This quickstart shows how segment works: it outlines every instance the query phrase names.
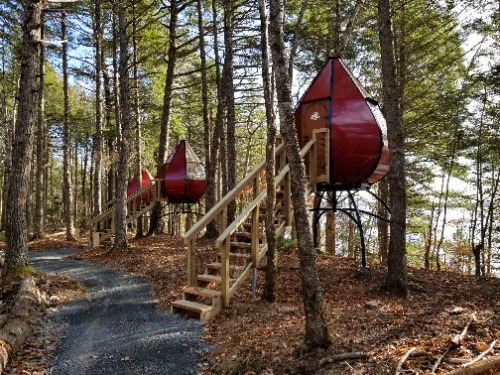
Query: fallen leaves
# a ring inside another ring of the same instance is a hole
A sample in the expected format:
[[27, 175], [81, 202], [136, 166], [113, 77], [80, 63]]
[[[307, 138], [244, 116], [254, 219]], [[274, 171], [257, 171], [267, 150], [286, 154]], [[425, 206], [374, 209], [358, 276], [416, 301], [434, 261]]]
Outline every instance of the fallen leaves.
[[[500, 337], [500, 281], [496, 279], [480, 279], [449, 272], [435, 272], [418, 269], [409, 269], [413, 287], [409, 298], [394, 297], [380, 290], [386, 270], [376, 265], [370, 265], [369, 277], [356, 277], [358, 263], [354, 260], [331, 255], [319, 255], [317, 259], [325, 300], [325, 316], [334, 339], [333, 347], [308, 353], [301, 350], [305, 321], [302, 305], [302, 292], [298, 258], [295, 253], [285, 254], [279, 253], [279, 301], [274, 305], [252, 300], [250, 280], [235, 296], [229, 309], [224, 310], [205, 326], [205, 339], [216, 345], [214, 351], [198, 366], [199, 374], [256, 374], [271, 373], [275, 375], [294, 374], [315, 375], [338, 374], [393, 374], [404, 355], [410, 353], [400, 365], [400, 373], [430, 374], [430, 370], [449, 345], [450, 338], [462, 331], [472, 313], [476, 311], [477, 321], [471, 323], [466, 336], [457, 348], [450, 349], [437, 369], [438, 374], [444, 373], [472, 360], [489, 349], [492, 342]], [[107, 245], [81, 252], [78, 256], [91, 262], [141, 275], [152, 284], [161, 310], [170, 311], [170, 303], [181, 296], [181, 289], [186, 283], [186, 250], [182, 238], [166, 235], [157, 236], [131, 241], [129, 248], [116, 252]], [[205, 264], [212, 261], [216, 252], [211, 241], [200, 238], [197, 242], [197, 270], [201, 273]], [[369, 359], [348, 359], [336, 362], [320, 361], [325, 358], [341, 355], [346, 353], [369, 353]], [[257, 296], [263, 291], [264, 269], [260, 266], [257, 273]], [[500, 351], [497, 344], [481, 362]], [[500, 374], [499, 370], [488, 370], [490, 374]]]

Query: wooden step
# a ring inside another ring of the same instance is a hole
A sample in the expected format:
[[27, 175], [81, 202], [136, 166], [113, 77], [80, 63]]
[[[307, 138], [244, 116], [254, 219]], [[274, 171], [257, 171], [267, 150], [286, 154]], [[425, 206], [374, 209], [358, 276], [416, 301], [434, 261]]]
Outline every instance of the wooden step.
[[213, 306], [212, 306], [197, 302], [190, 301], [184, 300], [179, 300], [172, 302], [172, 312], [186, 312], [191, 314], [189, 315], [195, 314], [202, 321], [207, 321], [212, 317], [213, 313]]
[[[250, 262], [252, 258], [251, 254], [247, 253], [231, 252], [229, 254], [232, 259], [236, 262], [239, 260], [243, 260], [246, 262]], [[221, 263], [222, 258], [221, 254], [217, 254], [216, 257], [216, 263]], [[229, 267], [232, 268], [232, 266]], [[240, 264], [241, 266], [241, 261]]]
[[220, 262], [216, 262], [207, 264], [206, 265], [207, 270], [220, 270], [222, 265], [221, 264]]
[[222, 293], [220, 291], [201, 287], [184, 287], [183, 289], [183, 293], [198, 296], [203, 298], [207, 298], [211, 299], [220, 298]]
[[249, 239], [251, 239], [252, 235], [252, 233], [250, 232], [244, 231], [246, 232], [237, 232], [233, 233], [233, 235], [239, 237], [237, 236]]
[[[206, 264], [207, 271], [220, 271], [222, 267], [222, 264], [219, 262], [216, 262], [212, 263]], [[230, 270], [238, 271], [243, 269], [243, 267], [231, 264], [230, 265]], [[213, 273], [207, 272], [207, 274], [211, 274]]]
[[230, 242], [231, 246], [238, 248], [251, 249], [252, 247], [252, 243], [246, 242], [240, 242], [232, 241]]
[[[252, 233], [250, 232], [244, 231], [246, 232], [241, 231], [243, 232], [236, 232], [232, 234], [237, 237], [242, 237], [246, 239], [251, 239], [252, 237]], [[259, 233], [259, 238], [263, 238], [265, 236], [261, 233]]]
[[197, 275], [197, 280], [209, 283], [213, 283], [220, 284], [221, 282], [221, 278], [222, 277], [213, 275], [205, 274], [199, 274], [201, 275]]

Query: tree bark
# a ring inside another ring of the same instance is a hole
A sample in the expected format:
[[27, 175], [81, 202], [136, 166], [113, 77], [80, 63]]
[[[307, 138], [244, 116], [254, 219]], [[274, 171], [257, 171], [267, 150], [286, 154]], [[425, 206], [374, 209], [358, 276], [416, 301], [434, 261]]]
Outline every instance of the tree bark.
[[21, 51], [21, 68], [19, 92], [18, 96], [19, 102], [19, 115], [16, 122], [12, 150], [12, 160], [16, 160], [16, 168], [12, 169], [9, 179], [6, 209], [6, 234], [5, 262], [2, 271], [3, 281], [11, 279], [16, 273], [18, 269], [27, 265], [27, 241], [26, 200], [31, 169], [31, 161], [33, 150], [34, 133], [38, 86], [36, 76], [38, 72], [40, 53], [40, 35], [42, 4], [42, 0], [30, 0], [25, 2], [23, 26], [22, 24], [23, 36]]
[[268, 247], [266, 255], [267, 259], [264, 290], [262, 298], [267, 301], [272, 303], [276, 302], [278, 294], [278, 259], [276, 249], [276, 232], [274, 224], [276, 199], [275, 174], [275, 145], [276, 131], [270, 70], [268, 27], [268, 19], [265, 0], [259, 0], [259, 5], [261, 36], [262, 72], [265, 105], [266, 111], [267, 136], [266, 149], [266, 177], [267, 199], [266, 203], [267, 209], [265, 219], [267, 247]]
[[[45, 128], [45, 99], [44, 95], [45, 75], [45, 49], [43, 43], [41, 43], [40, 48], [39, 79], [38, 111], [37, 132], [36, 155], [36, 176], [35, 199], [34, 228], [33, 239], [43, 238], [44, 234], [44, 224], [43, 189], [44, 185], [43, 181], [44, 173], [44, 160], [45, 154], [44, 150]], [[42, 13], [41, 37], [42, 41], [44, 37], [43, 15]]]
[[126, 0], [120, 0], [119, 7], [119, 28], [120, 32], [119, 43], [120, 43], [119, 64], [120, 111], [121, 138], [119, 142], [119, 150], [117, 170], [117, 178], [115, 192], [116, 201], [115, 222], [115, 238], [114, 249], [126, 248], [128, 244], [126, 220], [127, 210], [126, 201], [127, 197], [126, 195], [130, 154], [131, 122], [130, 96], [129, 83], [129, 63], [128, 40], [127, 23]]
[[[378, 238], [379, 248], [379, 258], [382, 264], [386, 264], [388, 255], [389, 233], [388, 234], [389, 227], [387, 221], [381, 219], [377, 219]], [[384, 178], [378, 182], [378, 194], [380, 199], [388, 205], [388, 178]], [[377, 215], [387, 219], [388, 214], [386, 209], [381, 202], [377, 202]]]
[[[207, 70], [205, 44], [205, 34], [203, 17], [202, 0], [197, 0], [198, 29], [199, 35], [200, 62], [201, 76], [201, 84], [202, 106], [204, 136], [205, 164], [205, 169], [209, 165], [211, 161], [210, 138], [210, 127], [208, 105], [208, 91]], [[215, 174], [209, 177], [214, 180]], [[206, 176], [207, 181], [209, 176]]]
[[[62, 52], [63, 76], [64, 113], [63, 130], [63, 201], [66, 236], [67, 241], [75, 241], [73, 223], [72, 208], [73, 194], [72, 177], [70, 172], [72, 139], [71, 138], [70, 123], [69, 83], [68, 80], [68, 68], [67, 43], [63, 43]], [[66, 40], [66, 16], [63, 11], [61, 22], [62, 40]]]
[[[133, 14], [133, 18], [132, 25], [133, 29], [132, 33], [133, 45], [133, 80], [135, 85], [134, 96], [134, 113], [136, 133], [135, 136], [136, 166], [137, 174], [137, 188], [138, 190], [142, 189], [142, 149], [141, 144], [142, 140], [141, 131], [140, 98], [140, 82], [138, 74], [138, 67], [139, 63], [137, 57], [138, 53], [137, 40], [137, 22], [135, 8], [135, 2], [132, 6]], [[137, 223], [136, 238], [143, 238], [143, 214], [137, 218]], [[140, 199], [140, 203], [142, 206], [142, 199]]]
[[[226, 127], [227, 131], [226, 146], [227, 151], [225, 160], [227, 161], [227, 192], [236, 186], [236, 142], [235, 131], [236, 131], [234, 87], [233, 78], [234, 74], [233, 69], [233, 41], [232, 36], [234, 29], [234, 17], [235, 7], [234, 0], [226, 0], [224, 3], [224, 56], [224, 61], [223, 78], [224, 82], [223, 87], [224, 88], [223, 97], [225, 101], [226, 117]], [[227, 222], [230, 223], [234, 221], [236, 214], [236, 202], [233, 201], [227, 205]]]
[[297, 230], [297, 236], [300, 262], [305, 318], [305, 346], [309, 349], [320, 347], [328, 347], [332, 341], [324, 316], [323, 299], [316, 262], [316, 254], [313, 244], [311, 225], [307, 207], [306, 190], [308, 185], [305, 166], [301, 158], [297, 132], [294, 119], [291, 96], [291, 90], [285, 54], [283, 25], [284, 5], [283, 0], [270, 0], [270, 35], [273, 64], [275, 71], [279, 114], [282, 133], [284, 138], [286, 151], [290, 167], [292, 195], [295, 223]]
[[335, 192], [328, 192], [329, 196], [328, 202], [329, 208], [326, 213], [325, 244], [326, 251], [335, 254], [336, 252], [336, 223], [335, 210], [334, 212], [335, 207], [333, 207], [334, 203]]
[[[83, 160], [83, 165], [81, 171], [81, 177], [82, 181], [81, 185], [82, 205], [82, 214], [81, 212], [82, 227], [85, 228], [87, 227], [86, 219], [88, 214], [87, 205], [87, 172], [89, 157], [89, 146], [87, 141], [85, 141]], [[90, 172], [90, 181], [92, 178], [92, 168]], [[88, 133], [85, 137], [85, 139], [89, 139]], [[92, 189], [92, 185], [90, 188]]]
[[[217, 187], [220, 180], [218, 171], [219, 161], [219, 157], [222, 157], [221, 142], [223, 138], [223, 120], [224, 106], [222, 96], [222, 83], [220, 71], [218, 40], [218, 28], [217, 15], [216, 0], [212, 0], [213, 25], [214, 33], [213, 37], [214, 39], [215, 73], [217, 90], [217, 108], [215, 122], [215, 128], [212, 135], [210, 155], [210, 161], [206, 166], [206, 173], [207, 177], [206, 186], [206, 209], [207, 213], [216, 203], [217, 199]], [[210, 238], [216, 238], [219, 232], [217, 228], [217, 222], [214, 220], [207, 225], [205, 237]]]
[[391, 171], [389, 175], [390, 197], [392, 208], [388, 261], [388, 269], [385, 287], [399, 294], [407, 294], [406, 255], [406, 210], [407, 204], [405, 166], [405, 142], [402, 124], [401, 100], [398, 94], [397, 76], [390, 4], [390, 0], [378, 0], [378, 22], [382, 64], [383, 101], [386, 116], [388, 135], [390, 133], [389, 144], [391, 163]]
[[93, 217], [96, 217], [102, 213], [102, 163], [103, 141], [103, 109], [102, 86], [101, 76], [103, 68], [102, 59], [102, 19], [101, 0], [96, 0], [94, 7], [94, 31], [93, 29], [95, 44], [95, 107], [95, 131], [93, 145], [93, 162], [94, 166], [93, 183]]
[[[174, 78], [175, 68], [178, 56], [176, 43], [177, 35], [177, 25], [179, 13], [179, 1], [173, 0], [170, 3], [169, 43], [167, 68], [165, 84], [162, 116], [157, 164], [157, 175], [161, 176], [162, 167], [166, 161], [168, 156], [169, 134], [171, 111]], [[164, 231], [164, 221], [162, 218], [162, 206], [160, 202], [156, 202], [151, 214], [150, 227], [148, 233], [150, 235]]]

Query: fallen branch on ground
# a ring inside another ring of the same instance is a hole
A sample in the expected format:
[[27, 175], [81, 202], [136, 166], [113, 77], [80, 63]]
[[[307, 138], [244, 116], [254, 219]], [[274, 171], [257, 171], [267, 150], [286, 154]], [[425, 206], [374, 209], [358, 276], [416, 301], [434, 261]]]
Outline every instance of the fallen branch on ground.
[[474, 359], [468, 363], [464, 364], [463, 367], [467, 367], [477, 362], [483, 358], [491, 351], [492, 351], [495, 345], [497, 340], [495, 340], [490, 344], [489, 348], [479, 355]]
[[444, 358], [450, 350], [452, 348], [452, 344], [450, 343], [445, 351], [438, 359], [432, 368], [431, 371], [432, 374], [436, 374], [435, 373], [440, 364], [443, 360]]
[[370, 355], [366, 353], [360, 352], [352, 352], [350, 353], [342, 353], [330, 356], [326, 358], [321, 359], [320, 361], [320, 365], [324, 365], [344, 360], [362, 359], [366, 359], [370, 357]]
[[[490, 344], [489, 348], [475, 358], [465, 363], [459, 368], [447, 373], [446, 375], [463, 375], [476, 374], [487, 370], [492, 368], [497, 365], [500, 361], [500, 356], [495, 356], [488, 359], [480, 363], [477, 362], [484, 358], [488, 353], [492, 351], [496, 344], [496, 339]], [[477, 363], [476, 365], [473, 364]]]
[[9, 361], [11, 355], [16, 352], [19, 348], [31, 335], [40, 318], [41, 314], [45, 309], [45, 302], [36, 284], [34, 276], [28, 276], [22, 281], [17, 294], [14, 305], [5, 324], [0, 329], [0, 375]]
[[[483, 360], [475, 364], [464, 367], [463, 366], [459, 368], [446, 373], [443, 375], [470, 375], [479, 374], [491, 369], [500, 364], [500, 355], [496, 355], [489, 358]], [[469, 364], [464, 364], [467, 365]]]
[[460, 346], [465, 337], [467, 333], [468, 329], [473, 322], [476, 321], [476, 312], [473, 312], [470, 316], [464, 328], [461, 333], [456, 335], [451, 338], [447, 348], [445, 352], [440, 356], [432, 368], [430, 373], [434, 374], [441, 363], [450, 350]]
[[405, 355], [399, 361], [397, 366], [395, 375], [399, 375], [401, 371], [402, 367], [402, 366], [406, 360], [410, 355], [412, 352], [416, 350], [416, 347], [414, 347], [407, 351]]
[[455, 335], [450, 341], [455, 347], [456, 347], [460, 346], [463, 340], [464, 339], [468, 329], [473, 322], [476, 321], [476, 312], [473, 312], [470, 316], [468, 321], [466, 325], [460, 334]]

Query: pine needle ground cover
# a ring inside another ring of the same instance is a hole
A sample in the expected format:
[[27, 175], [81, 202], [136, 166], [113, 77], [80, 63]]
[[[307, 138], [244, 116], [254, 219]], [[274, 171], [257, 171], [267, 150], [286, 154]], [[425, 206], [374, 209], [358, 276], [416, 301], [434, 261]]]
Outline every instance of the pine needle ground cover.
[[[293, 251], [279, 254], [279, 302], [274, 305], [252, 300], [250, 283], [237, 294], [230, 308], [224, 311], [206, 325], [205, 339], [216, 345], [216, 349], [199, 366], [199, 374], [321, 374], [391, 374], [400, 373], [431, 374], [433, 367], [437, 365], [435, 374], [444, 374], [460, 367], [482, 354], [486, 360], [496, 358], [500, 345], [495, 340], [500, 337], [500, 279], [482, 279], [450, 272], [437, 272], [420, 269], [409, 269], [412, 288], [408, 298], [393, 297], [380, 289], [385, 276], [385, 269], [372, 264], [368, 273], [358, 272], [358, 261], [331, 255], [319, 255], [318, 262], [325, 299], [325, 310], [334, 341], [332, 348], [306, 353], [301, 348], [304, 326], [301, 292], [300, 273], [297, 254]], [[127, 249], [114, 251], [108, 245], [84, 251], [76, 255], [91, 262], [141, 275], [152, 284], [161, 310], [170, 311], [170, 303], [181, 296], [181, 287], [185, 285], [186, 252], [181, 238], [163, 235], [132, 241]], [[200, 267], [215, 255], [211, 241], [199, 240]], [[258, 269], [257, 297], [261, 291], [264, 273], [262, 267]], [[500, 374], [500, 365], [493, 365], [481, 374]], [[22, 373], [36, 375], [45, 373], [32, 368]], [[464, 332], [457, 344], [452, 343]]]

